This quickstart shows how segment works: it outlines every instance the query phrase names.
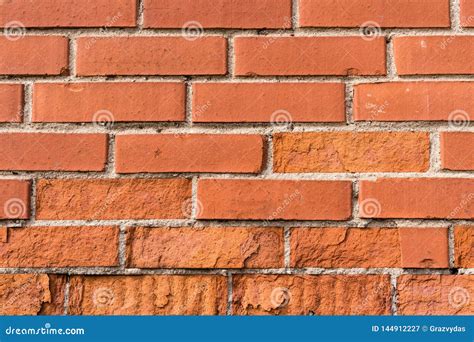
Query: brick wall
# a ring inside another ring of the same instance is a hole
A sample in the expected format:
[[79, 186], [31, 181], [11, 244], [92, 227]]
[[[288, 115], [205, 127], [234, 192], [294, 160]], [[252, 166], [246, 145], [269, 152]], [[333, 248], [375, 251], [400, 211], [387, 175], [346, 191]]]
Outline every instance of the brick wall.
[[474, 8], [472, 0], [40, 0], [3, 0], [0, 5], [0, 180], [0, 314], [373, 314], [474, 314], [474, 308], [474, 83]]

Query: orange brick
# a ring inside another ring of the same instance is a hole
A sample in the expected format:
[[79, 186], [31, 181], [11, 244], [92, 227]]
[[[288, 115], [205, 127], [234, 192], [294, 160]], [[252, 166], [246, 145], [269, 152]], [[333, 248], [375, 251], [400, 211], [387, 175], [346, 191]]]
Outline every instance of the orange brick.
[[72, 276], [70, 280], [69, 313], [73, 315], [221, 315], [225, 314], [227, 299], [227, 277], [216, 275], [144, 275], [142, 276]]
[[5, 36], [0, 36], [0, 75], [60, 75], [68, 73], [68, 40], [62, 36], [28, 36], [12, 39]]
[[198, 219], [235, 219], [268, 220], [339, 220], [348, 219], [351, 215], [351, 182], [343, 181], [305, 181], [271, 180], [223, 179], [200, 179], [198, 185], [198, 202], [202, 207], [198, 214]]
[[403, 75], [419, 75], [442, 74], [474, 74], [474, 61], [471, 57], [474, 53], [474, 37], [466, 36], [418, 36], [410, 37], [407, 36], [394, 38], [394, 53], [396, 66], [398, 74]]
[[291, 266], [299, 268], [310, 267], [339, 268], [362, 267], [366, 268], [379, 267], [432, 268], [449, 268], [448, 245], [448, 239], [447, 228], [370, 228], [294, 228], [291, 232]]
[[200, 122], [303, 122], [341, 122], [345, 121], [344, 95], [345, 91], [343, 83], [283, 83], [193, 83], [193, 122]]
[[462, 268], [470, 268], [474, 267], [474, 226], [457, 226], [454, 230], [454, 246], [455, 266]]
[[473, 199], [474, 187], [474, 179], [440, 178], [396, 178], [382, 179], [374, 181], [361, 181], [359, 199], [359, 211], [361, 217], [372, 218], [429, 218], [452, 219], [474, 219], [474, 203]]
[[0, 219], [25, 219], [29, 218], [30, 212], [30, 202], [29, 198], [30, 186], [30, 182], [23, 180], [0, 180]]
[[0, 122], [6, 122], [17, 123], [22, 121], [23, 94], [23, 89], [22, 85], [16, 84], [0, 84]]
[[142, 121], [146, 122], [161, 121], [184, 121], [185, 115], [185, 97], [184, 84], [177, 82], [133, 82], [98, 82], [96, 83], [35, 83], [33, 93], [33, 106], [32, 121], [37, 122], [89, 122], [102, 120], [108, 122], [127, 122]]
[[240, 76], [271, 75], [281, 76], [288, 75], [381, 75], [386, 74], [385, 47], [385, 39], [380, 37], [370, 41], [359, 37], [288, 37], [267, 36], [263, 37], [235, 37], [235, 74]]
[[111, 266], [118, 266], [118, 228], [114, 227], [25, 227], [21, 228], [9, 228], [7, 243], [0, 243], [0, 267], [76, 267], [81, 266], [88, 267]]
[[403, 82], [362, 84], [355, 86], [354, 103], [354, 118], [358, 121], [450, 121], [462, 125], [473, 119], [474, 107], [474, 83], [470, 82]]
[[470, 0], [460, 0], [461, 14], [461, 19], [460, 17], [461, 25], [461, 26], [466, 27], [474, 27], [474, 3]]
[[398, 299], [398, 313], [402, 315], [470, 315], [474, 310], [474, 303], [471, 299], [474, 294], [474, 275], [402, 275], [397, 279]]
[[450, 12], [448, 0], [426, 0], [422, 1], [402, 0], [321, 0], [316, 1], [312, 0], [300, 0], [299, 4], [300, 14], [300, 26], [305, 27], [359, 27], [371, 22], [374, 27], [450, 27]]
[[276, 314], [295, 315], [385, 315], [390, 314], [390, 281], [388, 275], [319, 275], [315, 276], [305, 275], [233, 275], [233, 315], [272, 315]]
[[103, 171], [106, 165], [107, 153], [107, 136], [104, 134], [73, 134], [69, 133], [65, 134], [49, 133], [2, 133], [0, 136], [0, 170], [20, 170], [33, 171], [41, 170], [76, 171]]
[[205, 28], [281, 28], [291, 28], [291, 0], [251, 0], [243, 1], [221, 0], [144, 0], [144, 27], [167, 28], [189, 28], [196, 27], [197, 31], [204, 27]]
[[428, 133], [412, 132], [315, 132], [313, 133], [278, 133], [273, 136], [273, 168], [275, 172], [287, 172], [291, 173], [306, 172], [425, 172], [429, 167], [430, 142]]
[[220, 134], [209, 135], [205, 134], [157, 135], [150, 135], [119, 135], [116, 139], [116, 172], [121, 173], [146, 172], [225, 172], [248, 173], [257, 173], [261, 170], [263, 161], [263, 138], [258, 135], [228, 135]]
[[40, 179], [37, 183], [37, 219], [44, 220], [69, 220], [82, 219], [86, 220], [101, 219], [174, 219], [186, 217], [186, 204], [191, 196], [191, 182], [187, 179], [178, 178], [176, 179]]
[[474, 146], [474, 133], [464, 132], [466, 133], [458, 132], [442, 132], [440, 136], [441, 142], [441, 157], [443, 169], [454, 170], [474, 170], [474, 151], [472, 147]]
[[49, 282], [49, 290], [51, 294], [51, 298], [50, 302], [43, 303], [39, 314], [44, 315], [64, 315], [65, 309], [65, 302], [67, 282], [67, 275], [48, 274]]
[[128, 27], [135, 26], [136, 20], [136, 0], [95, 0], [92, 2], [88, 0], [41, 0], [39, 4], [29, 0], [9, 0], [1, 2], [0, 21], [0, 27], [9, 27], [9, 23], [17, 21], [26, 27], [122, 27]]
[[258, 228], [222, 227], [192, 228], [188, 227], [178, 228], [148, 228], [138, 227], [128, 229], [127, 240], [127, 258], [129, 267], [148, 268], [276, 268], [283, 267], [283, 228]]
[[82, 76], [97, 75], [222, 75], [226, 73], [226, 40], [222, 37], [217, 36], [213, 37], [204, 37], [194, 40], [187, 39], [183, 37], [82, 37], [77, 39], [77, 73]]

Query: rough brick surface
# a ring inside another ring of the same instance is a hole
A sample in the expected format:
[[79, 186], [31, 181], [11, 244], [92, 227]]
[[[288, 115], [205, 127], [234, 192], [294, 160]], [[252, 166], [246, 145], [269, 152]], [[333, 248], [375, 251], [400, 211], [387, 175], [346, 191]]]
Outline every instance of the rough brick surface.
[[443, 132], [440, 136], [441, 142], [441, 152], [442, 168], [450, 170], [474, 170], [474, 151], [472, 147], [474, 146], [474, 133]]
[[[303, 173], [309, 172], [423, 172], [429, 168], [429, 152], [430, 148], [429, 135], [425, 133], [397, 132], [323, 132], [319, 133], [282, 133], [274, 135], [273, 140], [274, 149], [273, 166], [275, 172]], [[392, 153], [387, 153], [388, 149]]]
[[105, 123], [142, 121], [146, 122], [155, 121], [183, 121], [185, 117], [184, 84], [176, 82], [154, 82], [140, 83], [122, 82], [104, 83], [38, 83], [34, 85], [33, 96], [33, 122], [101, 122]]
[[43, 170], [78, 171], [102, 171], [105, 167], [107, 155], [107, 136], [103, 134], [65, 134], [33, 133], [4, 133], [0, 135], [0, 170], [30, 170], [28, 171]]
[[40, 5], [36, 6], [34, 1], [30, 0], [10, 0], [1, 2], [0, 21], [0, 27], [9, 27], [9, 23], [16, 21], [20, 22], [26, 27], [125, 27], [135, 26], [136, 16], [136, 0], [96, 0], [92, 1], [86, 0], [41, 0]]
[[344, 97], [344, 86], [340, 83], [293, 83], [284, 82], [280, 83], [193, 83], [193, 100], [192, 109], [194, 122], [271, 122], [275, 123], [308, 122], [340, 122], [345, 120]]
[[444, 268], [448, 266], [448, 229], [439, 228], [297, 228], [291, 230], [291, 266], [300, 268], [307, 267], [339, 268], [358, 267], [394, 267], [417, 268]]
[[194, 228], [140, 228], [130, 228], [127, 237], [127, 252], [128, 266], [143, 268], [276, 268], [283, 267], [283, 230], [279, 228], [242, 228], [238, 227]]
[[235, 42], [235, 74], [242, 76], [269, 75], [384, 75], [386, 71], [385, 50], [385, 40], [380, 37], [370, 41], [357, 37], [287, 37], [270, 36], [266, 37], [236, 37]]
[[184, 135], [120, 135], [116, 138], [117, 150], [116, 155], [117, 173], [152, 172], [224, 172], [247, 173], [258, 173], [262, 167], [264, 147], [262, 137], [257, 135], [212, 135], [206, 134]]
[[440, 178], [409, 178], [405, 179], [399, 178], [397, 179], [379, 179], [375, 181], [362, 181], [360, 189], [359, 202], [360, 216], [368, 218], [424, 218], [459, 219], [474, 219], [474, 203], [473, 199], [474, 187], [474, 180], [470, 179]]
[[317, 276], [269, 275], [238, 275], [233, 277], [234, 290], [233, 295], [233, 308], [234, 314], [243, 315], [262, 315], [275, 314], [306, 315], [310, 314], [323, 315], [377, 315], [388, 314], [390, 306], [390, 286], [389, 277], [384, 275], [323, 275]]
[[16, 123], [22, 121], [23, 89], [21, 85], [13, 84], [0, 84], [0, 122], [5, 122]]
[[58, 267], [91, 266], [118, 266], [118, 228], [114, 227], [27, 227], [23, 228], [8, 228], [7, 241], [0, 243], [0, 267]]
[[474, 226], [457, 226], [454, 230], [454, 246], [455, 266], [465, 268], [473, 268], [474, 264]]
[[362, 121], [451, 121], [461, 126], [472, 119], [474, 107], [474, 82], [437, 82], [425, 81], [423, 82], [401, 82], [362, 84], [355, 86], [354, 103], [354, 119]]
[[22, 180], [0, 180], [0, 219], [27, 219], [30, 215], [30, 182]]
[[320, 0], [316, 1], [312, 0], [300, 0], [299, 4], [300, 26], [307, 27], [363, 27], [369, 23], [377, 27], [449, 27], [450, 23], [449, 8], [449, 1], [445, 0], [428, 0], [422, 1], [400, 0]]
[[226, 73], [226, 40], [218, 35], [211, 37], [204, 37], [194, 40], [187, 39], [182, 37], [114, 37], [110, 38], [98, 37], [82, 37], [77, 40], [77, 71], [79, 75], [207, 75], [221, 75]]
[[191, 195], [190, 181], [186, 179], [133, 179], [111, 180], [53, 179], [41, 179], [37, 185], [37, 218], [43, 220], [106, 219], [157, 219], [186, 218], [185, 205]]
[[59, 75], [68, 73], [68, 42], [66, 38], [62, 36], [26, 36], [19, 39], [0, 36], [0, 75]]
[[472, 314], [474, 307], [474, 303], [471, 298], [474, 292], [474, 275], [400, 275], [397, 286], [399, 314], [404, 315], [467, 315]]
[[225, 314], [227, 291], [227, 281], [225, 277], [216, 275], [195, 275], [191, 276], [171, 275], [144, 275], [142, 276], [72, 276], [70, 282], [69, 305], [71, 314], [98, 315], [211, 315]]
[[203, 179], [198, 182], [198, 200], [201, 207], [197, 214], [199, 219], [235, 219], [268, 220], [342, 220], [351, 217], [351, 198], [352, 188], [350, 182], [342, 181], [301, 181], [267, 180], [219, 180]]
[[167, 28], [184, 28], [190, 30], [194, 27], [217, 28], [270, 28], [283, 29], [291, 27], [291, 0], [251, 0], [241, 1], [217, 0], [144, 0], [144, 27]]

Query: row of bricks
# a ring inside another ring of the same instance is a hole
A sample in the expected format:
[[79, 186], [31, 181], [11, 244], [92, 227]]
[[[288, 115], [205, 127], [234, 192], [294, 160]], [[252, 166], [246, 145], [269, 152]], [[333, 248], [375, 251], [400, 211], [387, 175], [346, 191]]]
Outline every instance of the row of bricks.
[[[143, 0], [143, 28], [181, 28], [191, 22], [197, 22], [199, 26], [205, 28], [269, 29], [287, 29], [292, 27], [292, 0], [251, 0], [243, 1], [221, 0]], [[445, 28], [450, 26], [450, 0], [426, 0], [422, 1], [400, 0], [295, 0], [298, 4], [298, 16], [294, 18], [298, 27], [359, 27], [371, 21], [381, 27], [417, 28], [422, 27]], [[9, 22], [19, 21], [26, 27], [135, 27], [137, 23], [137, 0], [96, 0], [93, 5], [87, 0], [42, 0], [41, 6], [37, 8], [31, 5], [28, 0], [9, 0], [0, 5], [0, 27], [7, 26]], [[461, 25], [465, 27], [474, 27], [474, 6], [471, 0], [460, 0]]]
[[[199, 179], [197, 185], [197, 200], [193, 203], [191, 199], [192, 180], [185, 178], [167, 179], [40, 179], [36, 181], [36, 220], [97, 220], [120, 219], [185, 219], [191, 217], [194, 209], [197, 219], [251, 220], [349, 220], [352, 216], [352, 194], [353, 182], [347, 181], [237, 179]], [[358, 217], [367, 218], [474, 219], [474, 179], [464, 178], [380, 178], [376, 180], [360, 180]], [[25, 219], [29, 217], [30, 182], [26, 180], [0, 180], [0, 219]]]
[[[387, 75], [386, 42], [385, 37], [376, 37], [369, 39], [357, 36], [297, 37], [265, 36], [238, 36], [233, 39], [234, 43], [234, 75], [239, 76], [252, 76], [331, 75], [335, 76], [358, 75]], [[227, 49], [227, 39], [221, 36], [207, 36], [192, 40], [186, 37], [172, 36], [139, 37], [135, 36], [117, 36], [113, 37], [80, 37], [76, 39], [77, 51], [75, 72], [80, 76], [115, 75], [224, 75], [228, 73]], [[474, 62], [471, 57], [474, 52], [474, 36], [416, 36], [394, 37], [393, 41], [396, 70], [399, 75], [467, 74], [474, 74]], [[67, 75], [71, 73], [69, 62], [69, 40], [64, 36], [48, 36], [0, 37], [0, 75]]]
[[[62, 315], [67, 305], [68, 314], [75, 315], [222, 315], [226, 314], [227, 302], [231, 300], [232, 313], [238, 315], [290, 314], [295, 315], [387, 315], [391, 314], [392, 290], [389, 275], [295, 275], [253, 274], [232, 276], [232, 298], [228, 293], [228, 278], [220, 275], [157, 275], [125, 276], [89, 276], [75, 275], [71, 276], [40, 274], [0, 275], [0, 314], [7, 315], [29, 314]], [[425, 314], [470, 314], [474, 308], [474, 302], [469, 300], [469, 291], [473, 291], [474, 275], [402, 275], [397, 278], [397, 314], [408, 315]], [[69, 279], [69, 297], [64, 294]]]
[[[184, 269], [243, 268], [284, 268], [284, 228], [228, 227], [185, 227], [161, 228], [132, 227], [126, 229], [126, 256], [125, 267], [136, 268]], [[320, 268], [449, 268], [448, 243], [448, 228], [308, 228], [291, 228], [290, 233], [290, 267], [299, 268], [313, 267]], [[119, 228], [110, 226], [34, 227], [0, 228], [0, 267], [119, 267]], [[474, 268], [474, 227], [459, 226], [454, 228], [454, 268]]]
[[[251, 122], [273, 123], [310, 122], [325, 122], [340, 123], [345, 122], [345, 83], [291, 82], [266, 83], [192, 82], [192, 120], [197, 123], [224, 122], [246, 123]], [[146, 122], [183, 122], [185, 118], [185, 84], [180, 82], [81, 82], [77, 83], [35, 83], [32, 88], [32, 121], [40, 123], [49, 122]], [[425, 81], [421, 82], [401, 82], [358, 84], [354, 86], [353, 116], [355, 121], [452, 121], [459, 126], [467, 125], [474, 110], [474, 82], [435, 82]], [[0, 122], [22, 123], [24, 90], [21, 84], [5, 84], [0, 84]]]
[[[272, 152], [266, 147], [264, 136], [255, 134], [119, 134], [115, 136], [115, 171], [122, 174], [147, 172], [152, 173], [190, 172], [213, 173], [260, 173], [265, 166], [264, 156], [271, 152], [273, 162], [272, 169], [277, 173], [392, 172], [427, 172], [430, 167], [430, 134], [426, 132], [389, 131], [355, 132], [335, 132], [275, 133], [272, 138], [273, 144]], [[0, 170], [13, 171], [104, 171], [108, 162], [108, 134], [68, 133], [22, 133], [0, 133]], [[474, 145], [474, 132], [440, 132], [441, 169], [459, 171], [474, 170], [474, 155], [471, 147]]]

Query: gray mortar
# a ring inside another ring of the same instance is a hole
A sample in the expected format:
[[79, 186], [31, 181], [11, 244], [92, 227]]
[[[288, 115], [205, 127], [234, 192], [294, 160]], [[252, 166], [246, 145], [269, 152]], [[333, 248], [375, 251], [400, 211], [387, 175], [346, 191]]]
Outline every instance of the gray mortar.
[[[382, 29], [381, 34], [387, 38], [387, 76], [306, 76], [248, 77], [234, 76], [234, 37], [247, 36], [295, 36], [299, 37], [350, 36], [360, 36], [360, 29], [318, 28], [299, 28], [298, 1], [293, 0], [292, 11], [292, 29], [245, 30], [221, 29], [205, 29], [205, 36], [224, 36], [227, 40], [228, 73], [223, 76], [106, 76], [77, 77], [75, 64], [77, 52], [76, 38], [91, 36], [111, 37], [124, 36], [146, 37], [163, 36], [181, 36], [181, 29], [143, 29], [143, 1], [139, 0], [137, 6], [137, 28], [39, 28], [27, 29], [27, 34], [40, 36], [63, 35], [69, 38], [69, 60], [70, 76], [0, 76], [0, 83], [24, 83], [24, 122], [20, 124], [9, 123], [0, 125], [0, 133], [17, 132], [107, 133], [109, 137], [109, 150], [106, 172], [0, 172], [1, 179], [31, 179], [33, 183], [31, 197], [31, 219], [4, 221], [5, 225], [11, 228], [18, 226], [97, 226], [112, 225], [120, 227], [119, 266], [115, 267], [20, 268], [0, 268], [0, 274], [33, 273], [67, 274], [64, 314], [68, 313], [69, 286], [69, 276], [79, 274], [99, 275], [120, 274], [126, 275], [149, 274], [213, 274], [226, 275], [228, 282], [227, 315], [232, 314], [232, 274], [293, 274], [297, 275], [342, 274], [390, 274], [392, 290], [392, 314], [397, 315], [397, 277], [402, 274], [451, 274], [449, 269], [356, 268], [337, 268], [333, 269], [311, 268], [290, 268], [290, 228], [301, 227], [419, 227], [449, 227], [450, 268], [454, 268], [454, 238], [453, 227], [457, 225], [472, 225], [474, 220], [359, 219], [357, 200], [359, 181], [379, 178], [410, 177], [450, 177], [474, 179], [474, 172], [457, 172], [441, 170], [440, 161], [439, 133], [443, 131], [457, 131], [474, 132], [474, 122], [461, 129], [452, 128], [445, 122], [354, 122], [352, 116], [353, 89], [355, 85], [365, 83], [404, 81], [474, 81], [474, 75], [454, 75], [400, 76], [396, 75], [392, 38], [400, 36], [431, 36], [438, 35], [449, 36], [454, 34], [474, 36], [474, 28], [460, 28], [460, 0], [450, 0], [451, 28], [431, 29]], [[257, 227], [284, 227], [285, 244], [284, 242], [285, 267], [276, 269], [128, 269], [125, 265], [125, 227], [138, 226], [155, 227], [210, 226], [219, 227], [234, 226]], [[38, 178], [79, 178], [83, 179], [122, 178], [165, 178], [178, 176], [192, 179], [193, 214], [190, 220], [88, 220], [48, 221], [36, 220], [35, 200], [36, 194], [35, 183]], [[394, 173], [334, 173], [302, 174], [274, 174], [272, 166], [272, 133], [291, 131], [296, 132], [355, 131], [421, 131], [430, 133], [431, 150], [429, 171], [425, 173], [408, 172]], [[212, 220], [196, 221], [197, 185], [198, 178], [243, 178], [337, 180], [353, 180], [353, 217], [347, 221], [264, 221], [232, 220], [228, 221]], [[186, 82], [186, 121], [181, 123], [116, 123], [110, 128], [102, 128], [90, 123], [31, 123], [32, 85], [36, 82], [146, 82], [169, 81]], [[269, 124], [247, 123], [200, 124], [191, 122], [192, 84], [202, 82], [343, 82], [346, 86], [346, 123], [293, 123], [289, 127], [273, 126]], [[118, 134], [153, 134], [158, 132], [173, 134], [197, 133], [222, 134], [239, 133], [260, 134], [266, 137], [266, 154], [263, 172], [258, 174], [166, 173], [155, 174], [141, 173], [129, 175], [116, 174], [114, 170], [114, 137]], [[474, 268], [458, 269], [458, 274], [474, 274]]]

